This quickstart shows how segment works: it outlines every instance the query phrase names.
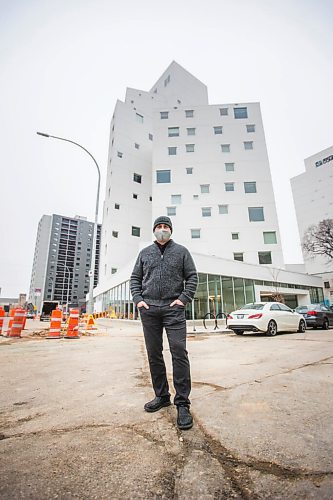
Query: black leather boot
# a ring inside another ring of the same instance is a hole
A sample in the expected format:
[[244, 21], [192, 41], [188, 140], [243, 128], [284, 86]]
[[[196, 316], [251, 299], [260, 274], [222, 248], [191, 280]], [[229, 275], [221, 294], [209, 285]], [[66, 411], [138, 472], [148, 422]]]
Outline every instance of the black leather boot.
[[177, 405], [177, 425], [179, 429], [183, 430], [187, 430], [193, 427], [193, 419], [188, 406], [187, 405], [181, 406], [183, 405], [179, 405], [178, 407]]
[[171, 405], [170, 396], [165, 396], [163, 397], [156, 397], [151, 401], [147, 402], [144, 406], [144, 410], [147, 412], [155, 412], [159, 410], [164, 407], [170, 406]]

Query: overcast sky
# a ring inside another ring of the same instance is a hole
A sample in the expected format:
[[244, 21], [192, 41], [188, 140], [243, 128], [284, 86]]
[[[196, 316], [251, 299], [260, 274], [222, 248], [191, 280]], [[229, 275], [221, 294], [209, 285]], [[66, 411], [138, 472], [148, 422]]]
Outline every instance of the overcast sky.
[[333, 2], [329, 0], [170, 0], [48, 0], [0, 0], [0, 48], [1, 148], [0, 233], [1, 237], [0, 284], [3, 298], [28, 292], [38, 223], [42, 215], [56, 213], [68, 216], [83, 215], [93, 221], [96, 195], [97, 177], [92, 160], [81, 150], [67, 143], [38, 137], [36, 129], [78, 141], [94, 155], [102, 171], [100, 223], [104, 196], [109, 127], [116, 99], [124, 99], [126, 86], [149, 90], [170, 63], [175, 60], [207, 85], [211, 104], [260, 101], [273, 179], [285, 261], [292, 264], [302, 261], [289, 179], [304, 170], [304, 158], [332, 145], [333, 87]]

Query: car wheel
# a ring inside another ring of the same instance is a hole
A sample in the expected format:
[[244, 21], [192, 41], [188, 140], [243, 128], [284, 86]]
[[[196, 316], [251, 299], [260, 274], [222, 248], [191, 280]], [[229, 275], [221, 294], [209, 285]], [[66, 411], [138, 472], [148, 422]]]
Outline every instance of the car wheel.
[[243, 335], [244, 331], [239, 330], [235, 330], [234, 333], [237, 335]]
[[275, 321], [274, 320], [270, 320], [268, 324], [268, 327], [266, 333], [267, 336], [275, 336], [277, 333], [277, 326]]
[[329, 328], [329, 323], [327, 318], [326, 317], [323, 323], [323, 328], [324, 330], [328, 330]]
[[299, 333], [304, 333], [306, 330], [306, 325], [304, 320], [300, 320], [298, 330]]

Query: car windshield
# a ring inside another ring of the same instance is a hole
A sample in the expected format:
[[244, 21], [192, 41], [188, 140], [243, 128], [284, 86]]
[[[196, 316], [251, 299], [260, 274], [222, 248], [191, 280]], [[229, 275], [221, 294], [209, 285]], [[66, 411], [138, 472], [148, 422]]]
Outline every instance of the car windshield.
[[264, 304], [262, 303], [250, 303], [252, 304], [247, 304], [240, 308], [241, 309], [249, 309], [262, 310], [264, 306]]
[[295, 311], [301, 313], [306, 312], [308, 311], [308, 307], [306, 306], [300, 306], [296, 307]]
[[318, 310], [318, 305], [316, 304], [312, 304], [308, 305], [298, 306], [295, 310], [296, 312], [301, 313], [305, 313], [310, 310]]

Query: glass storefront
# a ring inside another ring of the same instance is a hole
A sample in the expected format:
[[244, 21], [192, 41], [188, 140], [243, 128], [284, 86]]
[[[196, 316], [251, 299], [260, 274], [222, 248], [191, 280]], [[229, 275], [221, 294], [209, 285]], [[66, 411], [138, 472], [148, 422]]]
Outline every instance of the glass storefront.
[[[255, 302], [255, 294], [254, 285], [286, 287], [294, 290], [299, 289], [308, 290], [310, 295], [311, 303], [318, 303], [323, 302], [324, 298], [322, 288], [282, 283], [277, 283], [241, 278], [202, 273], [198, 273], [198, 285], [195, 297], [192, 303], [186, 306], [186, 315], [187, 319], [202, 319], [207, 313], [211, 313], [212, 317], [220, 313], [227, 314], [247, 303]], [[129, 283], [129, 279], [103, 294], [103, 299], [102, 310], [109, 313], [110, 317], [122, 319], [138, 319], [138, 312], [131, 298]], [[296, 308], [297, 304], [297, 294], [291, 296]]]

